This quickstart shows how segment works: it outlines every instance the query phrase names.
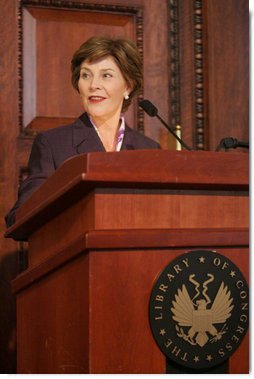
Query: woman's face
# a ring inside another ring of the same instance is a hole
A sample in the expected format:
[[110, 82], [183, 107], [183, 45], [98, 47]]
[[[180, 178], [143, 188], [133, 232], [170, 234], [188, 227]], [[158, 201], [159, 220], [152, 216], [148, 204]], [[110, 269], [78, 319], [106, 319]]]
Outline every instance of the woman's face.
[[112, 57], [109, 56], [95, 62], [89, 63], [85, 61], [81, 64], [80, 77], [78, 83], [78, 87], [84, 107], [87, 113], [94, 119], [98, 118], [107, 119], [115, 116], [119, 117], [121, 112], [124, 96], [129, 94], [130, 90], [120, 70]]

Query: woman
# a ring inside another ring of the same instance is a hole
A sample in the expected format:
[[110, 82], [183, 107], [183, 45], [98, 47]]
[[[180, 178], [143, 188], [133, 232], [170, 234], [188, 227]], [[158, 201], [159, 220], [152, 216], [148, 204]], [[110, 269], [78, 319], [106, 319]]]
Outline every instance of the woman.
[[72, 73], [72, 85], [80, 94], [85, 111], [73, 124], [52, 129], [38, 134], [33, 143], [28, 165], [28, 178], [21, 184], [17, 202], [6, 217], [6, 223], [9, 228], [15, 221], [15, 211], [51, 174], [67, 159], [78, 154], [99, 151], [117, 151], [129, 149], [151, 149], [160, 148], [159, 144], [145, 136], [140, 134], [127, 126], [123, 114], [127, 109], [133, 97], [142, 85], [142, 63], [137, 49], [134, 43], [127, 39], [117, 39], [106, 37], [92, 37], [80, 46], [73, 56], [71, 67]]

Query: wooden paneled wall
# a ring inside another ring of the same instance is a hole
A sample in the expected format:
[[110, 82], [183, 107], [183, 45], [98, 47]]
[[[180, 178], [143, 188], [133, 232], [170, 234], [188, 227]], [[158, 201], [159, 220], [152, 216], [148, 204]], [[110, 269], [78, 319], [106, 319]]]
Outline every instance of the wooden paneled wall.
[[[18, 260], [20, 245], [3, 237], [5, 229], [4, 216], [15, 200], [19, 177], [23, 175], [34, 136], [37, 131], [69, 122], [82, 112], [79, 97], [70, 86], [70, 61], [73, 53], [85, 39], [95, 34], [125, 35], [137, 42], [144, 64], [144, 87], [138, 98], [148, 98], [158, 107], [160, 115], [174, 127], [179, 123], [182, 128], [182, 138], [195, 149], [215, 150], [221, 138], [230, 136], [244, 141], [248, 140], [249, 25], [248, 2], [243, 0], [129, 0], [127, 4], [125, 0], [0, 0], [1, 9], [0, 18], [1, 43], [0, 48], [0, 135], [1, 147], [0, 170], [0, 228], [1, 232], [0, 247], [0, 373], [15, 373], [15, 303], [10, 288], [10, 282], [20, 269]], [[175, 149], [175, 142], [157, 119], [148, 118], [134, 103], [127, 116], [128, 123], [161, 143], [163, 149]]]

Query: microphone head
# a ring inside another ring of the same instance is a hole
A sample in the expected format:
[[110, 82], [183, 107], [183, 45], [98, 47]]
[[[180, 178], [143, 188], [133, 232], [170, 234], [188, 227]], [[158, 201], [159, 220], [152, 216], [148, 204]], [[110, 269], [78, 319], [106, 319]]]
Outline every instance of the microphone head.
[[139, 102], [139, 105], [149, 116], [153, 117], [157, 115], [158, 113], [158, 109], [148, 100], [143, 100]]

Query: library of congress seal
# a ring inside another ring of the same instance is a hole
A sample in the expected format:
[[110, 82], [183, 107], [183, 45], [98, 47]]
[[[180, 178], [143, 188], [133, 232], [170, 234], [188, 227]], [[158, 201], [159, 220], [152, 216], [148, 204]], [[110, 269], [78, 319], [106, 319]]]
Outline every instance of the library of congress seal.
[[178, 257], [169, 264], [158, 277], [151, 292], [149, 308], [150, 325], [154, 338], [162, 352], [171, 360], [185, 367], [196, 369], [208, 369], [221, 363], [231, 356], [241, 343], [247, 331], [249, 315], [248, 286], [245, 279], [240, 271], [233, 262], [226, 257], [214, 251], [206, 250], [197, 250], [189, 252]]

